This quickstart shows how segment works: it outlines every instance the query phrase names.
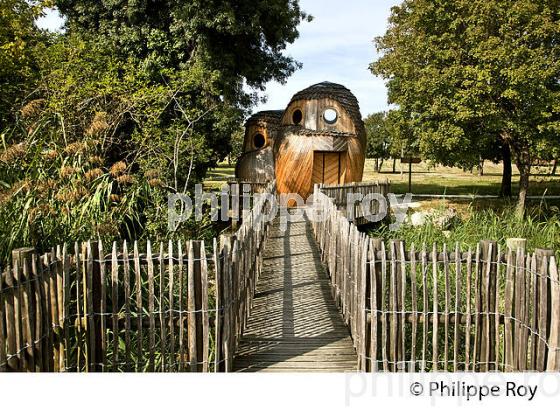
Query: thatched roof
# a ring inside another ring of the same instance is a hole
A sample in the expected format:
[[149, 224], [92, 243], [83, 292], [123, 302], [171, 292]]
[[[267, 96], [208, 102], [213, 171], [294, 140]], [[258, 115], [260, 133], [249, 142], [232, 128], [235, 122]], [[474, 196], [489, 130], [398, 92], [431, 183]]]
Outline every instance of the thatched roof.
[[343, 106], [349, 114], [353, 121], [357, 124], [362, 123], [362, 117], [360, 111], [358, 100], [350, 90], [339, 84], [328, 82], [322, 82], [311, 86], [295, 94], [291, 99], [290, 104], [297, 101], [306, 100], [312, 100], [326, 98], [330, 98], [335, 100]]
[[253, 125], [260, 125], [265, 126], [276, 125], [280, 125], [281, 119], [284, 112], [283, 110], [271, 110], [265, 111], [258, 112], [252, 115], [246, 122], [246, 126]]

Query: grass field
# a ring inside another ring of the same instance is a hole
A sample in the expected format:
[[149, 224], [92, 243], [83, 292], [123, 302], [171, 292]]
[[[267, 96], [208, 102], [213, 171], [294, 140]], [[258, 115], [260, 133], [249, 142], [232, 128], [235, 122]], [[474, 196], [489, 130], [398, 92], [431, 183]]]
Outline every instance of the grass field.
[[[543, 200], [539, 199], [529, 201], [527, 217], [524, 221], [514, 218], [515, 199], [482, 198], [446, 199], [415, 198], [416, 206], [411, 212], [455, 208], [461, 222], [447, 233], [429, 224], [419, 227], [404, 226], [398, 231], [390, 232], [385, 225], [368, 232], [374, 236], [404, 239], [408, 242], [447, 243], [453, 247], [456, 240], [467, 246], [475, 246], [480, 239], [493, 239], [504, 245], [505, 238], [519, 236], [527, 238], [531, 249], [539, 247], [559, 249], [560, 243], [560, 229], [559, 212], [560, 200], [552, 199]], [[432, 167], [425, 163], [413, 164], [412, 192], [416, 194], [451, 195], [497, 195], [500, 189], [502, 168], [501, 164], [486, 164], [483, 177], [460, 169], [440, 166]], [[395, 193], [408, 193], [408, 164], [403, 164], [403, 174], [400, 173], [400, 163], [397, 163], [397, 172], [392, 174], [392, 161], [385, 161], [381, 174], [374, 171], [374, 160], [368, 159], [365, 164], [364, 181], [389, 180], [392, 184], [391, 191]], [[549, 176], [550, 168], [534, 168], [531, 182], [530, 195], [538, 196], [549, 195], [560, 195], [560, 176]], [[219, 189], [227, 179], [234, 177], [234, 166], [223, 163], [209, 172], [205, 185], [206, 189]], [[513, 191], [517, 194], [518, 172], [514, 166]]]
[[[412, 193], [416, 194], [481, 195], [497, 195], [500, 189], [502, 174], [502, 164], [486, 163], [484, 167], [484, 175], [480, 176], [476, 173], [466, 172], [458, 168], [438, 166], [430, 166], [426, 163], [412, 164]], [[392, 192], [399, 193], [408, 192], [408, 164], [402, 164], [403, 173], [401, 174], [401, 163], [397, 161], [397, 173], [392, 173], [392, 161], [385, 161], [381, 173], [374, 172], [374, 160], [368, 159], [365, 164], [364, 181], [383, 179], [389, 179], [392, 185]], [[560, 176], [550, 176], [550, 167], [534, 167], [532, 173], [529, 195], [560, 195]], [[513, 179], [512, 183], [513, 193], [517, 195], [518, 189], [519, 174], [517, 168], [513, 165]]]
[[208, 173], [206, 178], [204, 182], [204, 188], [211, 190], [215, 190], [220, 189], [227, 180], [235, 177], [235, 164], [220, 163], [217, 168], [211, 169]]
[[[495, 195], [499, 193], [501, 181], [502, 164], [485, 163], [484, 176], [479, 176], [475, 173], [465, 172], [458, 168], [437, 166], [431, 167], [425, 162], [418, 164], [413, 164], [412, 171], [412, 193], [419, 194], [478, 195]], [[403, 163], [403, 173], [400, 172], [401, 163], [397, 161], [397, 173], [392, 173], [392, 161], [385, 161], [381, 173], [374, 172], [374, 159], [366, 159], [363, 181], [388, 180], [392, 183], [392, 193], [404, 193], [408, 191], [408, 165]], [[538, 196], [547, 195], [560, 195], [560, 176], [550, 176], [550, 167], [535, 167], [533, 171], [529, 194]], [[217, 168], [210, 170], [204, 184], [207, 189], [219, 189], [226, 180], [234, 177], [234, 164], [221, 163]], [[518, 192], [517, 188], [519, 175], [514, 165], [513, 170], [513, 187], [514, 195]]]

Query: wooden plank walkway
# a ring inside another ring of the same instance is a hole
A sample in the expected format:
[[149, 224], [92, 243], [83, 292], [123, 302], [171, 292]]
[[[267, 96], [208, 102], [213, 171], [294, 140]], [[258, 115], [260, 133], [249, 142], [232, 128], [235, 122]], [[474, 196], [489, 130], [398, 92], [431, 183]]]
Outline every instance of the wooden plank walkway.
[[263, 256], [263, 268], [257, 287], [252, 311], [234, 361], [234, 370], [240, 372], [270, 371], [279, 372], [345, 372], [357, 370], [357, 357], [349, 331], [345, 324], [332, 296], [330, 281], [320, 258], [319, 250], [313, 236], [311, 224], [306, 216], [304, 221], [289, 223], [286, 232], [281, 231], [277, 219], [272, 227]]

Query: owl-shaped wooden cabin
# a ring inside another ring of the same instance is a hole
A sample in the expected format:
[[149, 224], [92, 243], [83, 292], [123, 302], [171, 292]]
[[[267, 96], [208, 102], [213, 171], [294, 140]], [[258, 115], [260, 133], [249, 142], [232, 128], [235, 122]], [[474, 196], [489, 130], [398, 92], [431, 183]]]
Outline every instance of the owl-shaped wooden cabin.
[[243, 148], [243, 154], [239, 159], [236, 166], [236, 177], [244, 181], [259, 182], [267, 182], [274, 179], [274, 146], [283, 112], [284, 111], [263, 111], [254, 115], [248, 119], [245, 125], [245, 134]]
[[313, 184], [320, 183], [331, 185], [362, 181], [366, 147], [366, 138], [364, 126], [356, 97], [344, 86], [328, 82], [324, 82], [312, 86], [295, 94], [284, 112], [272, 111], [257, 113], [247, 121], [244, 148], [244, 153], [237, 164], [236, 173], [237, 178], [248, 181], [269, 181], [276, 177], [278, 193], [297, 193], [305, 199], [313, 192]]

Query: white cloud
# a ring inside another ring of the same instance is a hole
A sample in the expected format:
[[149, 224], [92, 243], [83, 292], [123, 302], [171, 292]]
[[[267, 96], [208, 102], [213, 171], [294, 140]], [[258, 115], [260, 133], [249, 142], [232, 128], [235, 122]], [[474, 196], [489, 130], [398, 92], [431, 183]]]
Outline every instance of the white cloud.
[[[367, 66], [378, 57], [372, 40], [385, 32], [391, 7], [402, 2], [398, 0], [300, 0], [302, 9], [315, 17], [311, 23], [302, 23], [299, 29], [301, 37], [293, 44], [288, 46], [286, 53], [303, 63], [303, 68], [290, 77], [285, 86], [274, 82], [268, 84], [265, 94], [268, 98], [268, 102], [258, 106], [256, 110], [285, 108], [293, 94], [302, 89], [322, 81], [338, 82], [352, 90], [358, 98], [363, 116], [371, 113], [388, 109], [386, 90], [383, 80], [372, 75]], [[50, 10], [36, 22], [39, 27], [53, 31], [61, 30], [65, 20], [57, 10]]]
[[386, 29], [391, 7], [400, 3], [400, 0], [300, 0], [302, 9], [315, 17], [311, 23], [303, 23], [300, 27], [300, 38], [286, 49], [286, 53], [303, 63], [303, 68], [289, 78], [285, 86], [273, 82], [268, 85], [265, 93], [268, 98], [268, 102], [259, 106], [256, 110], [285, 108], [294, 93], [313, 84], [323, 81], [328, 81], [341, 83], [353, 91], [360, 102], [362, 114], [364, 115], [374, 112], [388, 109], [386, 88], [382, 79], [374, 77], [368, 69], [369, 64], [375, 60], [377, 55], [373, 42], [374, 38], [383, 34]]

